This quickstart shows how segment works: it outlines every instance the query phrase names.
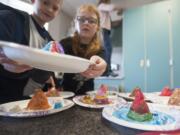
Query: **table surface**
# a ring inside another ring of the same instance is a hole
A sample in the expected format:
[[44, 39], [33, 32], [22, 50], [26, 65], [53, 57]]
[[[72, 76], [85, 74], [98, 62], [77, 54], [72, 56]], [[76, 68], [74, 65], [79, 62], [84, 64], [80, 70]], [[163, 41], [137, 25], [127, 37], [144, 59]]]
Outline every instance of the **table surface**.
[[145, 132], [143, 131], [137, 130], [124, 127], [117, 125], [106, 120], [102, 117], [102, 109], [97, 109], [87, 108], [81, 107], [77, 105], [74, 105], [73, 107], [58, 113], [46, 116], [33, 118], [18, 118], [4, 117], [0, 117], [0, 135], [134, 135], [139, 134]]
[[90, 109], [84, 108], [76, 105], [71, 108], [58, 113], [47, 116], [35, 118], [16, 118], [4, 117], [0, 117], [0, 135], [51, 135], [107, 135], [119, 135], [120, 133], [112, 128], [106, 124], [102, 118], [102, 109]]

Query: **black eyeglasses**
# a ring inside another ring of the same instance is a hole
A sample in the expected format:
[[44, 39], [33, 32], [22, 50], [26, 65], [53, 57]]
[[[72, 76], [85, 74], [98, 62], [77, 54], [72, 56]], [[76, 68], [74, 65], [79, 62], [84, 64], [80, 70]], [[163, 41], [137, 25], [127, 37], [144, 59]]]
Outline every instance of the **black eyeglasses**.
[[82, 16], [78, 16], [77, 19], [80, 24], [83, 24], [87, 22], [90, 24], [97, 24], [98, 20], [97, 22], [97, 19], [91, 17], [91, 18], [84, 17]]

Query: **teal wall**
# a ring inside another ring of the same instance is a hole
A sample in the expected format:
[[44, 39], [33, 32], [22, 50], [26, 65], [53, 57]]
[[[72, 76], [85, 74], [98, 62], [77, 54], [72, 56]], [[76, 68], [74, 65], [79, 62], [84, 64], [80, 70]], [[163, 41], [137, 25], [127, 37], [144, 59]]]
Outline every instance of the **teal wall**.
[[143, 31], [144, 27], [144, 8], [140, 8], [136, 9], [133, 9], [129, 10], [124, 13], [123, 24], [123, 49], [124, 61], [124, 65], [125, 85], [125, 89], [129, 91], [131, 91], [134, 87], [138, 86], [144, 89], [144, 68], [141, 68], [139, 65], [140, 60], [144, 59], [145, 54], [144, 49], [144, 39], [143, 41], [145, 35]]
[[180, 57], [180, 0], [172, 0], [172, 10], [173, 8], [172, 13], [172, 34], [173, 40], [172, 38], [173, 48], [173, 55], [174, 63], [173, 68], [174, 72], [173, 74], [174, 86], [175, 88], [179, 87], [180, 89], [180, 59], [179, 61]]
[[107, 77], [109, 78], [103, 77], [105, 78], [96, 78], [94, 82], [95, 82], [95, 89], [98, 89], [102, 83], [103, 84], [104, 84], [108, 86], [110, 90], [119, 90], [119, 87], [125, 88], [123, 87], [124, 85], [123, 78], [115, 78], [111, 77], [113, 78]]
[[164, 2], [159, 2], [155, 4], [148, 5], [146, 8], [145, 13], [145, 23], [146, 39], [145, 43], [146, 47], [146, 59], [150, 61], [150, 65], [147, 69], [147, 80], [146, 87], [148, 91], [159, 91], [165, 86], [170, 86], [170, 67], [169, 62], [170, 58], [169, 43], [170, 39], [169, 34], [170, 33], [169, 28], [169, 19], [170, 13], [167, 11], [169, 11], [170, 1], [166, 1]]
[[[179, 59], [180, 41], [179, 35], [180, 35], [180, 0], [173, 0], [167, 1], [159, 2], [141, 7], [127, 10], [124, 12], [123, 27], [123, 44], [124, 66], [124, 73], [125, 77], [124, 84], [126, 90], [130, 91], [137, 86], [141, 87], [145, 91], [159, 91], [165, 86], [176, 87], [180, 87], [180, 63]], [[170, 60], [173, 59], [173, 65], [170, 65]]]

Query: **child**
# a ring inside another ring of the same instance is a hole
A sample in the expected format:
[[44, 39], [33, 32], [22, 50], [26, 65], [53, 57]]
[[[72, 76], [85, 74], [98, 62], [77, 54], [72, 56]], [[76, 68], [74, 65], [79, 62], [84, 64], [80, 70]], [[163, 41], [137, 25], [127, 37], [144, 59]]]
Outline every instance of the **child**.
[[78, 10], [75, 19], [76, 30], [74, 34], [74, 36], [65, 38], [60, 41], [60, 44], [63, 46], [65, 54], [67, 54], [84, 58], [89, 59], [96, 64], [94, 65], [86, 71], [80, 74], [64, 73], [62, 85], [63, 89], [66, 90], [75, 92], [75, 94], [85, 94], [86, 91], [93, 90], [94, 88], [94, 79], [92, 78], [99, 76], [103, 74], [106, 68], [106, 63], [103, 59], [104, 55], [104, 51], [101, 44], [100, 39], [99, 33], [100, 25], [100, 18], [99, 13], [96, 7], [92, 5], [86, 4], [88, 5], [82, 5]]
[[108, 65], [108, 72], [104, 75], [109, 76], [115, 77], [119, 75], [115, 73], [111, 70], [111, 60], [112, 50], [112, 46], [110, 37], [111, 29], [111, 23], [110, 12], [117, 10], [119, 11], [123, 10], [121, 9], [123, 8], [118, 5], [111, 4], [111, 0], [99, 0], [98, 4], [98, 8], [100, 12], [101, 24], [102, 31], [103, 35], [104, 44], [106, 55], [106, 61]]
[[[55, 18], [58, 14], [60, 10], [63, 0], [31, 0], [34, 7], [34, 11], [32, 15], [30, 15], [22, 11], [17, 10], [7, 6], [0, 3], [0, 40], [14, 42], [29, 46], [35, 48], [42, 48], [44, 44], [45, 44], [49, 41], [53, 40], [47, 31], [45, 30], [44, 25], [45, 23], [50, 21]], [[0, 102], [4, 102], [21, 99], [23, 98], [23, 91], [25, 91], [40, 87], [46, 82], [53, 73], [37, 69], [34, 69], [28, 66], [20, 64], [9, 59], [3, 54], [3, 50], [0, 48]]]

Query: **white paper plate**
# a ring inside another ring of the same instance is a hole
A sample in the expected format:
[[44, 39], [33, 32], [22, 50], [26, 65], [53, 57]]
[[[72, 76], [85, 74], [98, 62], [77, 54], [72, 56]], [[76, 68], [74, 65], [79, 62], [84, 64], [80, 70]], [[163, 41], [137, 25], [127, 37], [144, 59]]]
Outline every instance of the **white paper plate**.
[[87, 104], [82, 102], [81, 99], [86, 95], [81, 95], [83, 96], [77, 96], [73, 98], [73, 101], [78, 105], [84, 107], [90, 108], [94, 108], [98, 109], [99, 108], [103, 108], [107, 106], [111, 106], [112, 105], [117, 103], [115, 102], [127, 102], [123, 99], [121, 98], [109, 98], [109, 100], [113, 103], [107, 104], [100, 104], [102, 105], [96, 104]]
[[170, 96], [160, 96], [160, 93], [162, 92], [152, 92], [150, 93], [146, 93], [145, 95], [147, 98], [148, 99], [152, 101], [154, 103], [167, 105], [169, 100]]
[[154, 118], [150, 121], [144, 122], [139, 122], [132, 120], [127, 117], [127, 113], [129, 109], [130, 105], [130, 103], [125, 103], [127, 104], [120, 103], [122, 104], [117, 104], [112, 106], [106, 107], [104, 108], [102, 113], [103, 117], [111, 122], [112, 122], [125, 127], [137, 129], [141, 130], [152, 131], [170, 131], [180, 129], [180, 117], [179, 113], [180, 110], [166, 106], [163, 106], [155, 104], [148, 104], [151, 112], [154, 114], [153, 117]]
[[[0, 116], [13, 117], [38, 117], [52, 114], [60, 112], [64, 110], [68, 109], [74, 105], [74, 104], [71, 100], [65, 99], [63, 99], [63, 107], [56, 109], [53, 108], [55, 103], [60, 99], [58, 98], [54, 98], [54, 97], [52, 98], [48, 98], [48, 100], [49, 102], [52, 107], [50, 109], [44, 110], [39, 110], [33, 111], [25, 110], [25, 107], [26, 109], [28, 102], [31, 100], [26, 100], [11, 102], [3, 104], [0, 105]], [[18, 112], [14, 112], [10, 111], [13, 107], [17, 106], [18, 105], [22, 110]]]
[[[128, 99], [128, 100], [132, 100], [133, 101], [135, 97], [131, 97], [129, 96], [131, 93], [128, 92], [128, 93], [124, 93], [124, 92], [118, 93], [118, 96], [122, 97], [122, 98]], [[154, 94], [151, 94], [151, 93], [145, 93], [143, 92], [144, 95], [145, 96], [145, 100], [150, 102], [154, 102], [151, 100], [151, 98], [148, 97], [152, 97], [155, 93]], [[156, 94], [157, 95], [157, 94]], [[152, 95], [152, 96], [151, 95]], [[156, 97], [157, 97], [157, 96]]]
[[134, 97], [129, 97], [130, 93], [126, 93], [122, 92], [117, 94], [119, 95], [119, 96], [126, 99], [134, 100]]
[[53, 53], [46, 51], [21, 45], [9, 42], [6, 42], [0, 41], [0, 47], [2, 47], [4, 52], [7, 57], [15, 61], [19, 62], [23, 64], [29, 65], [33, 67], [49, 71], [54, 71], [68, 73], [77, 73], [85, 71], [89, 66], [90, 65], [90, 61], [82, 58], [69, 55], [54, 53]]
[[[60, 96], [56, 96], [62, 98], [69, 98], [74, 96], [76, 94], [70, 91], [60, 91]], [[34, 95], [32, 94], [29, 96], [32, 97]], [[45, 93], [46, 95], [46, 92]]]
[[74, 96], [75, 94], [75, 93], [68, 91], [61, 91], [60, 93], [63, 98], [69, 98]]
[[[168, 105], [168, 103], [170, 96], [160, 96], [160, 92], [152, 92], [150, 93], [143, 93], [146, 98], [145, 100], [148, 101], [152, 102], [154, 104], [158, 104], [166, 106], [173, 108], [178, 109], [180, 110], [180, 106], [172, 105]], [[129, 97], [129, 94], [131, 93], [118, 93], [119, 96], [122, 97], [126, 99], [134, 100], [134, 97]]]
[[[110, 98], [117, 97], [118, 96], [118, 92], [114, 91], [108, 91], [108, 97]], [[88, 95], [90, 95], [95, 96], [97, 92], [97, 90], [92, 90], [94, 91], [89, 91], [85, 93]]]

